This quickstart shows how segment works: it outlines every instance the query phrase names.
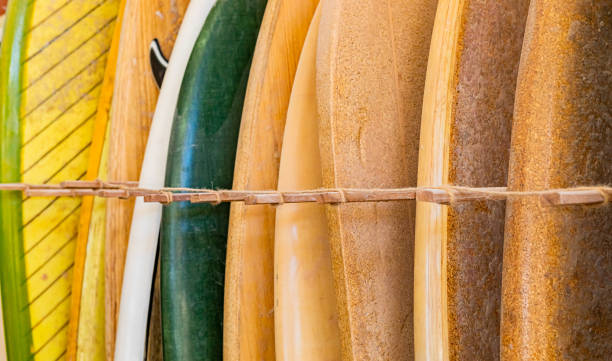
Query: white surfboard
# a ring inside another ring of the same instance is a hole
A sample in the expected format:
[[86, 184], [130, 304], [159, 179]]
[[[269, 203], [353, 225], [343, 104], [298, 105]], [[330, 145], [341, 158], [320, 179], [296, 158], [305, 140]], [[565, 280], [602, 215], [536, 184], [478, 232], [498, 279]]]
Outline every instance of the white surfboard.
[[[155, 261], [162, 210], [162, 205], [157, 203], [144, 203], [143, 198], [137, 198], [135, 205], [131, 227], [123, 280], [115, 349], [115, 361], [135, 361], [144, 360], [147, 322]], [[164, 186], [166, 163], [170, 134], [179, 92], [183, 77], [192, 49], [209, 12], [215, 3], [215, 0], [192, 0], [186, 12], [173, 49], [160, 92], [149, 135], [141, 172], [139, 186], [145, 188], [160, 188]]]

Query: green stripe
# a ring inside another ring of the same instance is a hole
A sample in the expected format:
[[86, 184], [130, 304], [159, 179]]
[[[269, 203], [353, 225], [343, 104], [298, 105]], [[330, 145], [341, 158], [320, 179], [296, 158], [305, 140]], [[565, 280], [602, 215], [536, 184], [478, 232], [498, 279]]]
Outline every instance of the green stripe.
[[[22, 235], [22, 196], [20, 191], [0, 192], [0, 279], [6, 343], [8, 359], [12, 361], [30, 360], [32, 356], [32, 340], [25, 273], [24, 253]], [[21, 156], [20, 92], [21, 86], [21, 61], [24, 55], [26, 26], [29, 22], [30, 12], [26, 1], [12, 0], [8, 5], [6, 20], [0, 55], [0, 182], [20, 182]]]

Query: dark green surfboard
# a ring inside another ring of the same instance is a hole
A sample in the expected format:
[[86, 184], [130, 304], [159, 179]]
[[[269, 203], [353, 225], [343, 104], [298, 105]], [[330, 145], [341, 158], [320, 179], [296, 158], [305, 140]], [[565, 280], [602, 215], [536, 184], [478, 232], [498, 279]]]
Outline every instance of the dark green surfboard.
[[[190, 58], [181, 88], [169, 146], [166, 180], [167, 187], [231, 188], [239, 127], [251, 59], [266, 4], [266, 0], [219, 0], [211, 11], [200, 34]], [[222, 360], [222, 332], [225, 258], [229, 211], [229, 205], [190, 204], [182, 202], [169, 205], [163, 211], [161, 234], [161, 266], [162, 318], [164, 357], [165, 361], [184, 360]]]

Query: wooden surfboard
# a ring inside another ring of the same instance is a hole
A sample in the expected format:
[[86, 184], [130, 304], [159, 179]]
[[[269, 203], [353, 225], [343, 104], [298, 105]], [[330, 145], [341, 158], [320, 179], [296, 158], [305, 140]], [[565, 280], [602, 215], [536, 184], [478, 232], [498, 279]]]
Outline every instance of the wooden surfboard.
[[[105, 359], [104, 336], [105, 321], [104, 288], [104, 267], [106, 198], [83, 197], [82, 201], [76, 245], [71, 298], [70, 320], [68, 326], [68, 338], [66, 360], [97, 360], [101, 361]], [[93, 126], [93, 132], [89, 155], [88, 165], [84, 180], [107, 179], [109, 111], [113, 94], [114, 79], [119, 42], [119, 38], [125, 0], [122, 0], [119, 5], [117, 16], [113, 29], [113, 35], [103, 79]]]
[[[276, 352], [276, 360], [341, 360], [340, 335], [337, 316], [325, 206], [319, 204], [307, 203], [303, 204], [287, 204], [278, 206], [276, 213], [274, 264], [275, 283], [274, 287], [275, 301], [274, 305]], [[316, 49], [320, 14], [317, 10], [312, 20], [299, 61], [288, 109], [279, 174], [278, 187], [280, 191], [321, 188], [322, 182], [318, 137], [318, 117], [315, 78]]]
[[[166, 57], [170, 55], [189, 0], [163, 1], [127, 0], [125, 18], [121, 31], [121, 42], [117, 67], [115, 93], [112, 103], [109, 154], [110, 160], [108, 174], [109, 179], [116, 181], [138, 181], [150, 127], [159, 91], [151, 64], [151, 45], [158, 44]], [[109, 199], [107, 207], [107, 242], [105, 251], [106, 323], [106, 342], [107, 358], [111, 361], [113, 357], [117, 322], [125, 257], [129, 235], [134, 200]]]
[[[170, 187], [215, 188], [231, 188], [238, 134], [250, 64], [266, 2], [265, 0], [219, 0], [209, 15], [196, 43], [186, 70], [178, 102], [168, 155], [166, 185]], [[229, 208], [227, 203], [214, 206], [207, 204], [171, 203], [163, 209], [161, 237], [161, 272], [163, 347], [165, 361], [222, 359], [222, 334], [224, 283], [224, 275]]]
[[[82, 178], [86, 173], [95, 115], [119, 1], [114, 0], [36, 1], [12, 1], [9, 5], [0, 61], [0, 156], [2, 163], [0, 178], [1, 182], [55, 183]], [[9, 360], [55, 360], [65, 357], [77, 228], [81, 201], [77, 198], [23, 197], [18, 191], [0, 194], [1, 239], [0, 243], [3, 308]]]
[[[458, 185], [476, 187], [505, 187], [515, 88], [523, 34], [529, 0], [516, 0], [507, 2], [489, 1], [439, 0], [433, 32], [424, 94], [419, 157], [418, 186]], [[501, 275], [505, 203], [500, 201], [481, 201], [444, 206], [417, 201], [415, 252], [415, 359], [420, 360], [499, 360], [499, 326], [501, 298]]]
[[[330, 0], [323, 3], [317, 54], [317, 93], [320, 116], [320, 139], [323, 183], [324, 187], [371, 188], [411, 187], [416, 185], [418, 141], [423, 86], [425, 79], [430, 37], [434, 18], [436, 1], [409, 1], [382, 3], [372, 0]], [[413, 360], [412, 294], [413, 284], [413, 244], [415, 206], [413, 201], [354, 204], [327, 206], [334, 273], [338, 304], [343, 356], [345, 360], [381, 359], [396, 360]]]
[[[267, 3], [253, 58], [243, 108], [234, 172], [233, 189], [271, 190], [277, 188], [279, 162], [287, 109], [298, 60], [310, 21], [319, 0], [271, 0]], [[274, 295], [273, 269], [275, 209], [269, 205], [247, 206], [242, 203], [233, 203], [230, 208], [225, 283], [223, 335], [223, 358], [228, 361], [273, 360], [275, 356], [274, 349]]]
[[[612, 51], [612, 1], [585, 3], [581, 1], [553, 1], [531, 0], [518, 76], [511, 147], [508, 186], [512, 190], [535, 190], [607, 184], [612, 182], [611, 101], [610, 95]], [[503, 272], [501, 334], [501, 359], [506, 360], [547, 360], [570, 359], [607, 360], [612, 352], [612, 289], [609, 284], [612, 267], [612, 211], [609, 205], [588, 207], [582, 206], [566, 206], [550, 207], [540, 204], [537, 198], [508, 201]]]
[[[115, 361], [143, 360], [145, 356], [145, 345], [150, 298], [154, 272], [162, 207], [160, 204], [146, 203], [140, 197], [135, 203], [131, 226], [123, 278], [115, 347]], [[191, 0], [184, 17], [172, 53], [158, 99], [150, 129], [140, 175], [140, 187], [149, 188], [162, 188], [164, 184], [169, 139], [180, 87], [191, 51], [209, 11], [214, 4], [214, 0]]]

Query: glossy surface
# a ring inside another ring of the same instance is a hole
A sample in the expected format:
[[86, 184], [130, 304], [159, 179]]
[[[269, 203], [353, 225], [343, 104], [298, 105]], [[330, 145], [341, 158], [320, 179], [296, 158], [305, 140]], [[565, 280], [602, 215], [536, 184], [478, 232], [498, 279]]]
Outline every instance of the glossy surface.
[[[150, 43], [157, 38], [165, 55], [169, 57], [189, 0], [165, 1], [126, 0], [125, 19], [121, 29], [121, 41], [117, 63], [116, 82], [110, 116], [111, 120], [109, 154], [110, 160], [108, 171], [108, 178], [117, 181], [138, 181], [150, 127], [156, 105], [159, 90], [152, 73], [149, 58]], [[123, 200], [114, 198], [107, 201], [107, 220], [106, 225], [107, 241], [105, 251], [105, 272], [106, 330], [105, 334], [107, 359], [111, 361], [113, 357], [125, 258], [135, 200]]]
[[[172, 187], [231, 188], [238, 133], [250, 63], [266, 1], [220, 0], [211, 11], [195, 45], [182, 84], [169, 146], [166, 185]], [[228, 203], [215, 206], [207, 204], [173, 203], [164, 208], [161, 233], [161, 272], [164, 355], [165, 360], [199, 360], [222, 359], [223, 286], [229, 209]]]
[[[288, 103], [299, 57], [309, 24], [319, 0], [270, 0], [267, 4], [253, 57], [241, 122], [234, 173], [233, 189], [271, 190], [277, 188], [279, 161]], [[273, 268], [275, 208], [269, 205], [247, 206], [239, 202], [231, 204], [228, 238], [225, 284], [223, 338], [223, 356], [226, 361], [274, 360], [274, 346], [274, 294]]]
[[[529, 1], [520, 0], [508, 1], [439, 0], [433, 32], [424, 96], [419, 158], [418, 186], [433, 186], [450, 184], [477, 187], [505, 187], [516, 77]], [[415, 252], [415, 356], [419, 360], [499, 360], [499, 325], [501, 300], [501, 275], [505, 204], [499, 201], [456, 203], [452, 207], [417, 202]]]
[[[339, 330], [331, 264], [331, 258], [324, 205], [308, 203], [304, 204], [287, 204], [278, 206], [276, 210], [274, 269], [276, 360], [328, 360], [341, 360]], [[278, 190], [316, 189], [322, 187], [322, 181], [318, 139], [318, 117], [316, 101], [315, 70], [317, 37], [320, 15], [318, 10], [312, 20], [299, 61], [288, 110], [279, 173]]]
[[[323, 183], [324, 187], [388, 188], [416, 186], [418, 139], [422, 98], [430, 39], [434, 19], [436, 0], [380, 3], [374, 0], [329, 0], [323, 2], [317, 56], [317, 98], [320, 117], [320, 137]], [[404, 201], [327, 206], [334, 273], [338, 303], [343, 360], [413, 360], [413, 282], [414, 202]]]
[[[105, 313], [103, 296], [105, 285], [103, 281], [104, 275], [103, 263], [105, 242], [105, 226], [106, 200], [83, 196], [80, 210], [79, 221], [71, 297], [71, 305], [66, 356], [68, 360], [82, 359], [104, 360], [104, 341]], [[109, 111], [113, 94], [114, 81], [121, 23], [126, 0], [122, 0], [119, 5], [117, 18], [113, 27], [113, 34], [108, 56], [93, 126], [93, 132], [85, 180], [106, 179], [106, 175], [108, 152], [108, 125]]]
[[[95, 114], [116, 15], [118, 0], [88, 0], [66, 1], [48, 1], [14, 2], [16, 11], [9, 16], [6, 29], [6, 49], [11, 55], [10, 64], [1, 68], [8, 73], [0, 85], [11, 99], [9, 103], [3, 101], [1, 145], [2, 181], [21, 181], [29, 183], [58, 183], [64, 180], [81, 178], [86, 172]], [[24, 262], [1, 272], [13, 280], [3, 280], [3, 296], [13, 294], [10, 306], [5, 299], [5, 317], [17, 317], [19, 326], [7, 326], [7, 332], [14, 336], [8, 343], [10, 360], [29, 359], [31, 352], [35, 360], [56, 360], [66, 356], [67, 328], [70, 311], [70, 299], [80, 198], [23, 198], [17, 193], [2, 195], [3, 244], [10, 243], [9, 250], [1, 253]]]
[[[612, 100], [610, 96], [612, 49], [612, 2], [554, 1], [531, 0], [518, 77], [511, 148], [508, 185], [511, 190], [534, 190], [607, 184], [612, 180], [611, 116]], [[609, 205], [594, 207], [578, 206], [542, 207], [536, 199], [522, 199], [509, 202], [506, 219], [502, 293], [501, 356], [503, 360], [554, 360], [565, 359], [608, 360], [612, 351], [612, 288], [609, 283], [612, 266], [612, 211]]]
[[[133, 214], [123, 279], [115, 348], [115, 361], [131, 361], [144, 359], [149, 308], [158, 243], [159, 230], [162, 210], [162, 204], [146, 203], [140, 198], [136, 200]], [[180, 87], [191, 51], [209, 11], [214, 4], [214, 0], [192, 0], [186, 12], [176, 40], [162, 86], [151, 125], [140, 177], [139, 186], [146, 188], [161, 188], [164, 184], [169, 138]]]

